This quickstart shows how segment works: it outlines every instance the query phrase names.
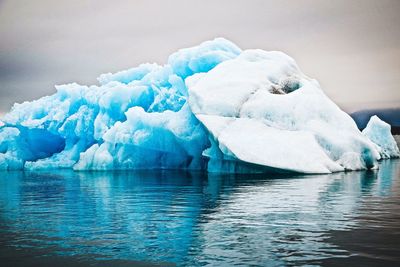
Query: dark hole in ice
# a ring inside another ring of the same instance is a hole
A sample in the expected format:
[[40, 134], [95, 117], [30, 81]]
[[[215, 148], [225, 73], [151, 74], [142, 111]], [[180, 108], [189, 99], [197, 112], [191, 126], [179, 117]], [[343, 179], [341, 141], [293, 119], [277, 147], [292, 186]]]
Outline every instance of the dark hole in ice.
[[270, 91], [273, 94], [287, 94], [292, 92], [300, 88], [301, 86], [301, 84], [299, 80], [295, 78], [291, 77], [289, 77], [279, 82], [279, 84], [273, 85]]
[[282, 89], [285, 93], [290, 93], [300, 88], [300, 86], [301, 86], [299, 81], [295, 79], [292, 79], [288, 78], [290, 79], [286, 79], [281, 83]]

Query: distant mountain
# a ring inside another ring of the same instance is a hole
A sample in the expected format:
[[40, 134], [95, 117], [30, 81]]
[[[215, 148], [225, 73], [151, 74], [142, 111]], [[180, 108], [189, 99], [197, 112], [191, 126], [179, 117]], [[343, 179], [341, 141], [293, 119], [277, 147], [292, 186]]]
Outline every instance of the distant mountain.
[[350, 113], [350, 115], [355, 121], [359, 129], [364, 129], [368, 122], [371, 116], [376, 115], [381, 119], [386, 122], [390, 124], [392, 127], [392, 133], [395, 134], [400, 134], [400, 108], [392, 108], [388, 109], [375, 109], [361, 110], [356, 112]]

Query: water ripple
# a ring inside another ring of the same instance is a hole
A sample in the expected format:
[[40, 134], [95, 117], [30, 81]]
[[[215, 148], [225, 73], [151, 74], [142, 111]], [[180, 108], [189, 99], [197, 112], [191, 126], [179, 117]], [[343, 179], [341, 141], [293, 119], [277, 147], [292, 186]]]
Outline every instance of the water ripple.
[[64, 171], [44, 172], [3, 172], [0, 177], [0, 259], [6, 263], [24, 265], [24, 261], [44, 258], [50, 263], [58, 258], [74, 260], [78, 263], [97, 265], [117, 263], [122, 266], [134, 263], [187, 266], [232, 266], [351, 265], [355, 262], [372, 261], [381, 264], [394, 265], [399, 262], [400, 249], [398, 245], [400, 234], [400, 160], [382, 161], [380, 170], [372, 172], [353, 172], [311, 176], [239, 175], [206, 175], [201, 173], [163, 172], [79, 172]]

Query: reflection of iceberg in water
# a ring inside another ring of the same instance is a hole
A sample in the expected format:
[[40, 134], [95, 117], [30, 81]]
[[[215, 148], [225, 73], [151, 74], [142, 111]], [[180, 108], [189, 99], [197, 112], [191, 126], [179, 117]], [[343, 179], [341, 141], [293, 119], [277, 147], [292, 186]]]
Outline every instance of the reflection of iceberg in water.
[[[380, 175], [380, 182], [378, 186], [378, 191], [381, 196], [390, 195], [390, 193], [393, 183], [393, 178], [398, 177], [400, 177], [400, 173], [399, 162], [397, 161], [394, 163], [390, 161], [382, 161], [381, 164], [381, 168], [382, 168], [379, 173]], [[397, 164], [398, 168], [392, 168], [393, 164]]]
[[[60, 247], [59, 254], [98, 254], [108, 258], [136, 259], [137, 260], [152, 259], [160, 261], [166, 260], [179, 263], [186, 254], [191, 242], [192, 229], [200, 212], [202, 203], [202, 178], [172, 173], [135, 174], [122, 172], [110, 173], [77, 173], [66, 171], [58, 174], [11, 172], [7, 179], [1, 179], [0, 185], [2, 189], [0, 203], [11, 209], [2, 209], [2, 218], [18, 233], [22, 235], [38, 234], [32, 239], [43, 239], [33, 245], [44, 247], [56, 244]], [[43, 219], [48, 222], [43, 225]]]
[[[359, 225], [358, 218], [368, 211], [364, 207], [371, 197], [376, 201], [391, 195], [398, 182], [400, 161], [382, 161], [380, 171], [340, 173], [331, 175], [283, 177], [286, 179], [271, 179], [267, 176], [255, 175], [214, 175], [208, 179], [201, 174], [176, 172], [149, 172], [145, 173], [113, 172], [76, 173], [68, 171], [60, 172], [56, 175], [37, 172], [10, 172], [0, 178], [0, 221], [3, 231], [12, 231], [21, 237], [11, 241], [13, 246], [50, 247], [55, 254], [70, 255], [95, 255], [99, 259], [121, 259], [170, 262], [188, 266], [227, 263], [270, 265], [299, 264], [328, 257], [347, 257], [349, 252], [328, 242], [329, 231], [358, 229]], [[374, 216], [379, 219], [379, 209]]]
[[[201, 225], [202, 241], [206, 246], [198, 246], [198, 260], [215, 264], [222, 260], [231, 264], [238, 262], [246, 262], [246, 264], [259, 264], [268, 266], [283, 265], [289, 262], [295, 263], [311, 261], [332, 257], [346, 257], [350, 254], [341, 248], [329, 243], [329, 232], [333, 230], [347, 231], [358, 227], [358, 217], [370, 213], [368, 209], [359, 210], [368, 202], [370, 197], [381, 197], [383, 192], [387, 193], [392, 186], [392, 178], [400, 176], [399, 161], [383, 161], [380, 172], [339, 173], [332, 175], [324, 175], [287, 180], [274, 180], [264, 181], [263, 185], [249, 185], [238, 189], [224, 199], [213, 213], [208, 214], [205, 219], [206, 223]], [[376, 218], [379, 223], [379, 216], [388, 212], [376, 210]], [[252, 255], [263, 255], [256, 257]]]

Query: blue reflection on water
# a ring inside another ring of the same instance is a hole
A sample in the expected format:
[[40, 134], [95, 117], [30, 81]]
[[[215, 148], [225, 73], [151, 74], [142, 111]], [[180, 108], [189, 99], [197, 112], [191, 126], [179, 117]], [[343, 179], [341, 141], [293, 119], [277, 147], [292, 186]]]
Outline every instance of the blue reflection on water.
[[[170, 172], [79, 172], [64, 171], [44, 172], [1, 172], [0, 185], [0, 234], [13, 233], [7, 240], [1, 240], [2, 245], [31, 250], [47, 247], [46, 254], [74, 256], [79, 255], [91, 255], [93, 261], [119, 259], [174, 263], [178, 265], [263, 265], [274, 266], [301, 263], [335, 257], [349, 257], [350, 253], [345, 249], [329, 242], [330, 231], [356, 229], [369, 220], [375, 220], [392, 209], [399, 209], [399, 161], [382, 161], [380, 171], [339, 173], [328, 175], [302, 176], [252, 175], [208, 175], [200, 173]], [[380, 226], [397, 222], [380, 221]], [[367, 217], [372, 210], [373, 216]], [[388, 200], [392, 205], [385, 205]]]

